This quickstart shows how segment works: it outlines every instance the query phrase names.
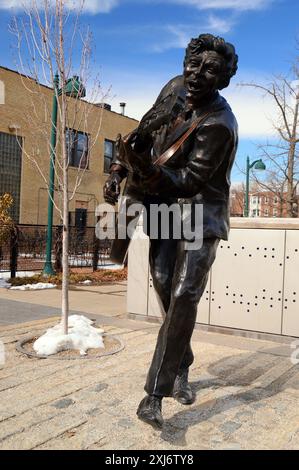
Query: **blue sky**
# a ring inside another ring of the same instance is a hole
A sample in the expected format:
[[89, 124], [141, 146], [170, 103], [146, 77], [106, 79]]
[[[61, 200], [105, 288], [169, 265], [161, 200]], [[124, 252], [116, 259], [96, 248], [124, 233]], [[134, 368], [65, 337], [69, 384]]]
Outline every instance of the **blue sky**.
[[[287, 74], [299, 48], [296, 51], [296, 40], [299, 36], [299, 0], [86, 0], [82, 22], [90, 26], [94, 39], [93, 57], [95, 70], [100, 73], [104, 89], [111, 86], [111, 95], [109, 100], [114, 110], [119, 111], [119, 102], [123, 101], [127, 103], [126, 114], [139, 119], [153, 103], [161, 88], [171, 77], [181, 73], [184, 50], [190, 38], [206, 32], [222, 36], [235, 45], [239, 58], [239, 69], [230, 86], [223, 94], [231, 105], [239, 122], [240, 130], [240, 143], [237, 158], [238, 164], [243, 168], [247, 153], [253, 160], [257, 155], [256, 144], [271, 139], [272, 131], [269, 119], [275, 115], [275, 110], [270, 103], [254, 90], [240, 87], [239, 83], [252, 81], [267, 84], [273, 74]], [[21, 0], [0, 0], [0, 15], [1, 65], [14, 68], [11, 50], [13, 39], [6, 29], [12, 15], [20, 5]], [[244, 178], [235, 165], [233, 173], [233, 181], [240, 181]]]

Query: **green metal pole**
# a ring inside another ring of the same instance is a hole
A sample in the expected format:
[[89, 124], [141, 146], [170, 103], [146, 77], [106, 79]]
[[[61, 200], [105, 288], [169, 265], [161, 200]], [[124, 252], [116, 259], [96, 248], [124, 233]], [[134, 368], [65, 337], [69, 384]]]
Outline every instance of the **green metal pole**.
[[245, 205], [244, 216], [247, 217], [249, 216], [249, 179], [250, 165], [249, 156], [247, 156], [246, 163], [246, 179], [245, 198]]
[[57, 100], [56, 89], [58, 92], [59, 82], [59, 77], [56, 72], [54, 79], [54, 89], [52, 109], [52, 120], [51, 139], [50, 162], [49, 185], [48, 208], [47, 236], [46, 243], [46, 260], [43, 272], [45, 276], [46, 275], [51, 275], [56, 274], [52, 266], [51, 253], [52, 255], [52, 238], [53, 216], [54, 183], [55, 175], [55, 167], [56, 145], [56, 138], [57, 116]]

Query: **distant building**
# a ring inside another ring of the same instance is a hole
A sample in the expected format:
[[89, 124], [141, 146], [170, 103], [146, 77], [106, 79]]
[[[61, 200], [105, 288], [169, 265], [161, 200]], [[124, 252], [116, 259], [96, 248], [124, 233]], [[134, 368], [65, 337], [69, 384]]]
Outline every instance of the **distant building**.
[[[286, 202], [287, 198], [287, 194], [285, 191], [281, 196], [270, 191], [259, 191], [261, 192], [256, 192], [250, 195], [250, 217], [281, 217], [283, 218], [288, 217], [287, 212], [287, 207]], [[297, 196], [297, 208], [299, 201], [299, 196]]]
[[[51, 114], [53, 93], [52, 89], [36, 83], [33, 79], [29, 80], [31, 93], [24, 86], [23, 82], [24, 77], [15, 71], [0, 66], [0, 195], [8, 191], [14, 197], [13, 215], [15, 222], [23, 224], [47, 224], [47, 204], [48, 196], [46, 184], [33, 162], [26, 157], [25, 153], [38, 155], [40, 167], [47, 180], [49, 173], [49, 147], [51, 128]], [[103, 192], [102, 188], [108, 172], [110, 163], [114, 153], [114, 147], [117, 134], [125, 135], [137, 127], [138, 122], [134, 119], [125, 116], [121, 113], [111, 111], [109, 105], [98, 106], [82, 100], [82, 106], [89, 112], [83, 131], [83, 126], [79, 116], [77, 127], [68, 129], [68, 134], [70, 157], [69, 179], [70, 191], [73, 190], [76, 175], [81, 171], [79, 167], [83, 161], [87, 168], [79, 188], [70, 204], [70, 216], [76, 224], [93, 225], [95, 209], [98, 203], [103, 202]], [[40, 116], [40, 124], [45, 130], [44, 137], [37, 142], [33, 134], [33, 128], [30, 124], [31, 115], [33, 111]], [[101, 112], [102, 124], [94, 146], [90, 149], [89, 144], [95, 128], [94, 123], [99, 117]], [[45, 113], [40, 107], [40, 93], [43, 94], [44, 102], [50, 112]], [[55, 202], [60, 198], [59, 184], [55, 180]], [[59, 217], [55, 210], [54, 215], [54, 223], [58, 223]]]
[[[286, 203], [287, 194], [283, 193], [281, 197], [270, 191], [255, 191], [249, 193], [249, 217], [279, 217], [283, 218], [288, 217]], [[241, 217], [244, 215], [245, 201], [245, 192], [241, 189], [232, 189], [230, 196], [230, 212], [232, 217]], [[299, 196], [297, 196], [297, 208], [299, 204]]]

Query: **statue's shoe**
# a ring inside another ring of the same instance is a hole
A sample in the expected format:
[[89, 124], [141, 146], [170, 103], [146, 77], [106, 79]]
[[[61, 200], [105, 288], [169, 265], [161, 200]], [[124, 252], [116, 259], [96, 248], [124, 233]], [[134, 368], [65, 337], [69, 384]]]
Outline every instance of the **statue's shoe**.
[[194, 403], [196, 398], [194, 393], [192, 390], [190, 385], [188, 381], [188, 369], [184, 369], [183, 371], [180, 371], [175, 380], [173, 391], [173, 397], [179, 402], [184, 405], [190, 405]]
[[140, 403], [137, 410], [137, 415], [139, 419], [153, 426], [154, 428], [161, 429], [163, 425], [162, 408], [162, 398], [152, 395], [147, 395]]

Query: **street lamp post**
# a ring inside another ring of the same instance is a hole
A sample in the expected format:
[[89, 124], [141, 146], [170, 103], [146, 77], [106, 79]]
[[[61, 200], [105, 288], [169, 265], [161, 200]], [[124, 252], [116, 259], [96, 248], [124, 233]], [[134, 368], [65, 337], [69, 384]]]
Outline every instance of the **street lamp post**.
[[74, 76], [66, 81], [63, 87], [59, 89], [59, 76], [57, 72], [54, 77], [54, 90], [52, 106], [51, 133], [50, 163], [49, 180], [48, 210], [46, 245], [46, 259], [44, 267], [43, 274], [49, 276], [55, 274], [52, 264], [51, 254], [52, 252], [52, 239], [53, 217], [54, 186], [55, 174], [56, 142], [57, 130], [57, 111], [58, 105], [57, 100], [57, 96], [60, 96], [63, 92], [68, 96], [75, 97], [83, 97], [86, 95], [86, 91], [80, 81], [78, 76]]
[[249, 179], [250, 169], [255, 168], [253, 169], [260, 170], [265, 170], [266, 166], [262, 160], [262, 159], [255, 160], [254, 162], [250, 163], [249, 156], [247, 156], [246, 165], [246, 181], [245, 196], [245, 200], [244, 217], [248, 217], [249, 215]]

